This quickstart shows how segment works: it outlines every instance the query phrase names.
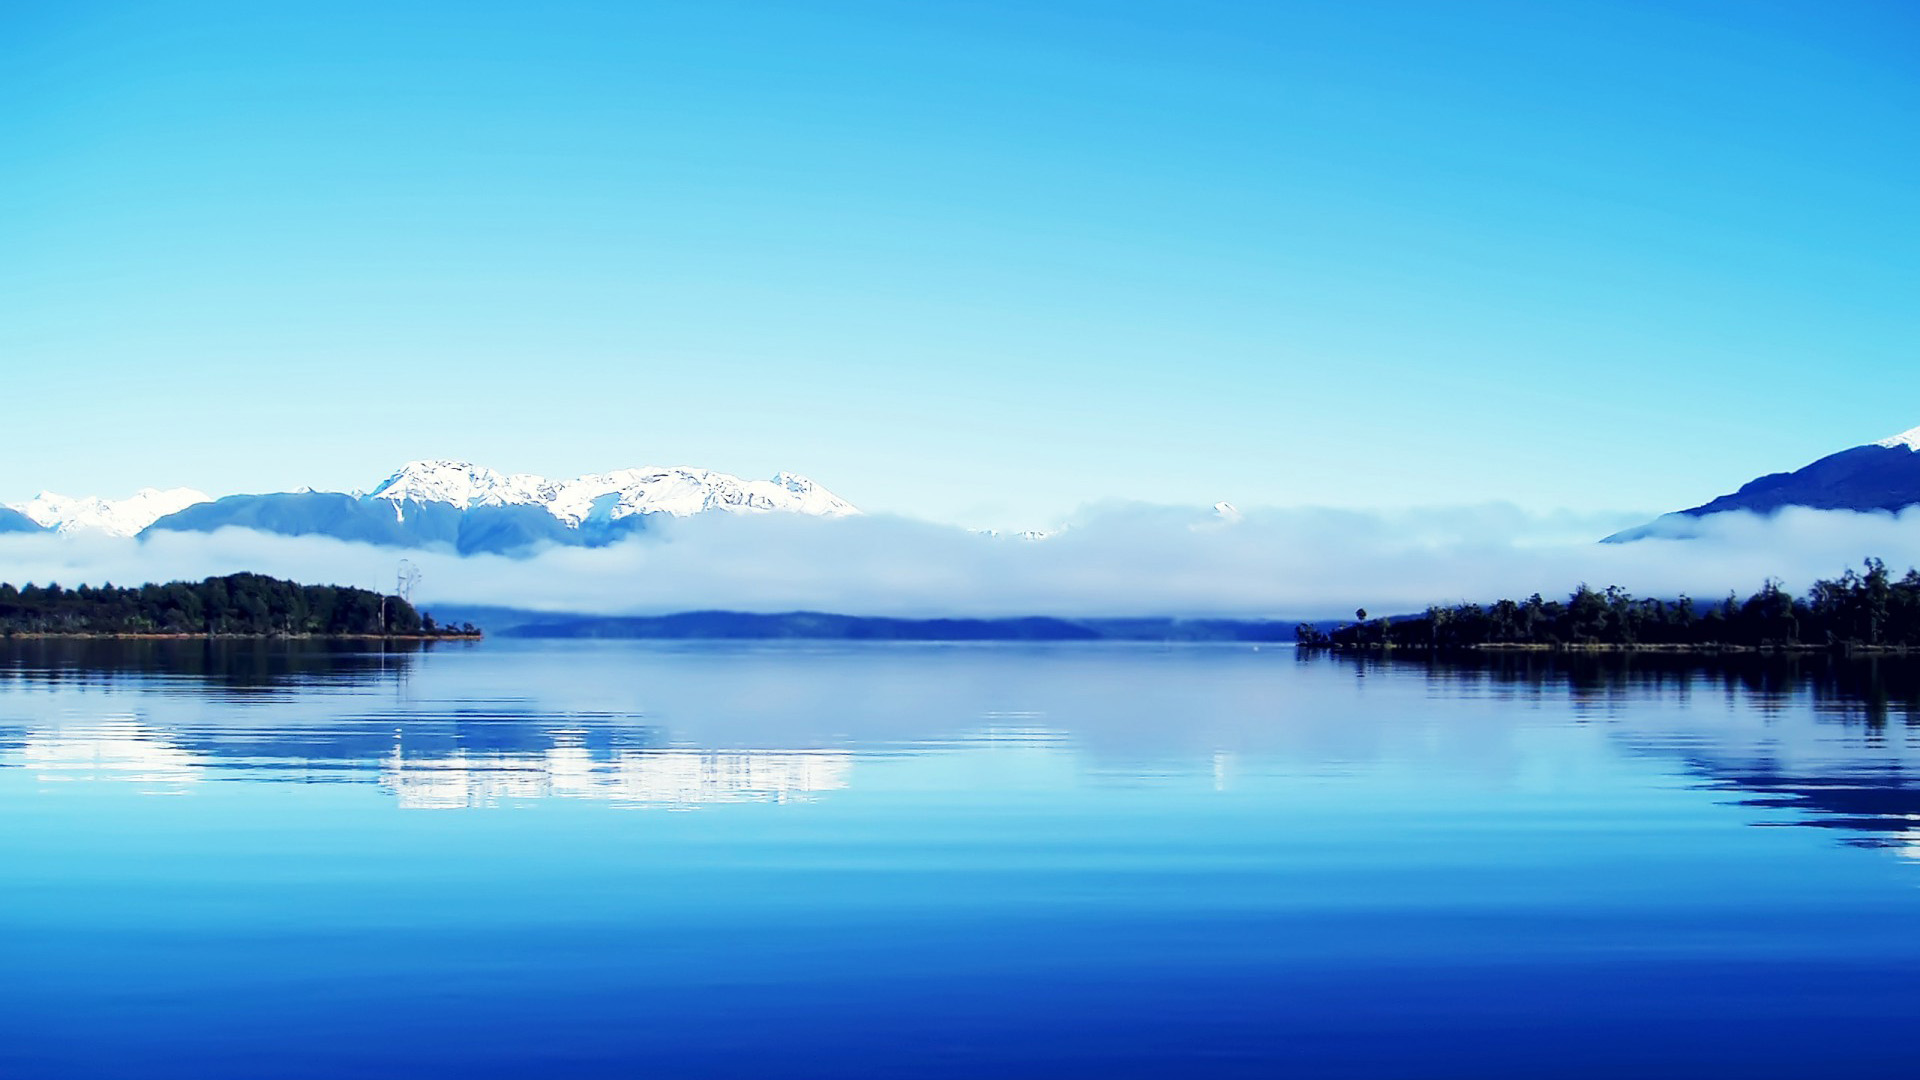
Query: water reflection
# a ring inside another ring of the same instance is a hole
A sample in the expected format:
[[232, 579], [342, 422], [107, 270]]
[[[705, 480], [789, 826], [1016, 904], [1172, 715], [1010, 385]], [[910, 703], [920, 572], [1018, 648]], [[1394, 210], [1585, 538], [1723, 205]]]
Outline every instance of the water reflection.
[[599, 726], [552, 730], [529, 724], [494, 724], [484, 745], [451, 745], [445, 733], [396, 731], [384, 738], [384, 754], [367, 753], [369, 736], [329, 739], [306, 735], [301, 753], [246, 740], [184, 737], [147, 728], [131, 717], [116, 717], [98, 723], [23, 731], [0, 763], [26, 768], [44, 782], [97, 781], [129, 782], [156, 793], [171, 793], [208, 780], [245, 778], [308, 782], [375, 782], [407, 809], [457, 809], [499, 806], [513, 801], [552, 798], [603, 800], [626, 807], [688, 809], [715, 803], [803, 801], [847, 786], [852, 756], [841, 751], [711, 751], [648, 747], [652, 729]]
[[[1564, 696], [1578, 704], [1624, 703], [1670, 692], [1686, 695], [1717, 691], [1729, 698], [1740, 698], [1763, 708], [1805, 703], [1832, 717], [1878, 727], [1893, 722], [1920, 723], [1920, 658], [1897, 656], [1845, 656], [1825, 653], [1778, 656], [1755, 654], [1710, 655], [1675, 653], [1565, 653], [1518, 651], [1456, 654], [1438, 657], [1338, 657], [1333, 660], [1359, 673], [1419, 672], [1436, 684], [1458, 688], [1481, 687], [1510, 694]], [[1300, 652], [1300, 661], [1310, 663], [1322, 658]]]
[[1694, 763], [1701, 774], [1739, 794], [1744, 805], [1795, 812], [1799, 817], [1793, 824], [1838, 830], [1845, 842], [1859, 846], [1892, 848], [1909, 859], [1920, 860], [1920, 781], [1913, 770], [1897, 765], [1863, 766], [1831, 775], [1808, 775], [1783, 769], [1766, 762], [1732, 762], [1700, 760]]
[[[1741, 804], [1786, 815], [1762, 822], [1835, 830], [1847, 844], [1894, 849], [1920, 860], [1920, 660], [1902, 657], [1621, 654], [1491, 653], [1428, 658], [1338, 658], [1357, 673], [1418, 675], [1440, 694], [1540, 701], [1562, 699], [1614, 725], [1619, 741], [1638, 754], [1675, 759], [1704, 785], [1727, 791]], [[1749, 710], [1763, 721], [1758, 725], [1729, 722], [1729, 714]]]
[[1601, 724], [1614, 746], [1672, 769], [1763, 813], [1764, 823], [1816, 825], [1860, 844], [1920, 851], [1920, 663], [1898, 658], [1516, 654], [1432, 658], [1299, 656], [1224, 649], [739, 649], [642, 646], [531, 651], [303, 642], [22, 642], [0, 643], [0, 761], [49, 782], [112, 781], [172, 794], [212, 780], [376, 785], [405, 809], [487, 808], [540, 799], [578, 799], [637, 809], [807, 801], [849, 787], [857, 756], [949, 754], [956, 760], [1037, 766], [1041, 785], [1100, 784], [1138, 788], [1161, 777], [1194, 778], [1223, 795], [1276, 770], [1326, 778], [1424, 756], [1433, 768], [1495, 774], [1523, 767], [1527, 725]]
[[[21, 767], [46, 783], [101, 781], [132, 784], [149, 793], [182, 793], [203, 782], [239, 779], [377, 784], [407, 810], [489, 807], [532, 798], [593, 799], [625, 807], [691, 808], [715, 803], [800, 801], [847, 786], [850, 754], [813, 748], [713, 750], [673, 746], [658, 727], [637, 714], [562, 710], [526, 701], [419, 701], [407, 695], [413, 667], [434, 645], [414, 642], [147, 640], [125, 641], [42, 639], [0, 642], [0, 692], [34, 693], [65, 706], [45, 723], [11, 723], [0, 713], [0, 765]], [[88, 706], [101, 700], [134, 707], [100, 713]], [[15, 700], [9, 712], [18, 714], [27, 703]], [[215, 710], [224, 701], [240, 711]]]
[[174, 745], [128, 716], [74, 729], [47, 730], [27, 733], [9, 753], [7, 763], [23, 766], [44, 782], [111, 780], [137, 783], [157, 790], [178, 790], [199, 781], [214, 763], [209, 756]]
[[471, 755], [463, 751], [439, 757], [409, 758], [398, 744], [381, 772], [381, 786], [395, 794], [401, 807], [411, 809], [457, 809], [497, 806], [509, 801], [545, 798], [597, 798], [628, 807], [690, 809], [713, 803], [805, 801], [822, 792], [846, 788], [851, 759], [845, 752], [821, 751], [806, 752], [661, 750], [621, 751], [610, 759], [597, 759], [588, 748], [563, 740], [542, 754]]
[[[178, 672], [118, 666], [104, 676], [49, 658], [0, 681], [0, 900], [0, 1076], [184, 1078], [408, 1076], [669, 1076], [1435, 1076], [1898, 1076], [1915, 1055], [1920, 867], [1836, 839], [1915, 851], [1920, 740], [1894, 668], [1745, 667], [1523, 658], [1479, 665], [1352, 662], [1230, 647], [755, 645], [491, 642], [367, 666], [365, 654], [282, 658], [259, 679], [249, 659]], [[612, 813], [630, 805], [701, 813]]]
[[364, 685], [404, 677], [411, 664], [430, 650], [471, 648], [471, 642], [206, 639], [202, 638], [114, 639], [9, 638], [0, 641], [0, 687], [29, 686], [48, 689], [82, 686], [105, 686], [161, 680], [186, 682], [205, 692], [254, 695], [299, 688]]

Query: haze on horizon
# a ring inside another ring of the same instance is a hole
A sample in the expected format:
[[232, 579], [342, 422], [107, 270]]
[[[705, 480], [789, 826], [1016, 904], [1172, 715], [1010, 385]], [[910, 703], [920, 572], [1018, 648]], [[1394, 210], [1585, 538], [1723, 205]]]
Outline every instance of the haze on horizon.
[[407, 459], [449, 457], [557, 477], [643, 464], [694, 465], [753, 477], [800, 471], [868, 511], [976, 526], [1044, 526], [1089, 501], [1374, 508], [1507, 502], [1531, 512], [1664, 511], [1920, 422], [1910, 369], [1919, 324], [1920, 216], [1913, 211], [1920, 14], [1901, 4], [1051, 4], [697, 3], [523, 6], [74, 3], [0, 11], [0, 342], [12, 404], [2, 502], [52, 490], [119, 497], [142, 485], [228, 491], [367, 488]]

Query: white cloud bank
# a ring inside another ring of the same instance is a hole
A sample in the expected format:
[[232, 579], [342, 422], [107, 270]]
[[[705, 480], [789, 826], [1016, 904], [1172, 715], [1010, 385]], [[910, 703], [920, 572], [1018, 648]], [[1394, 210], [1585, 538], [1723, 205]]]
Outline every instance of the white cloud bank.
[[891, 615], [1172, 615], [1301, 618], [1415, 610], [1435, 602], [1565, 594], [1580, 582], [1620, 585], [1639, 595], [1743, 596], [1771, 575], [1796, 590], [1876, 554], [1898, 571], [1920, 564], [1920, 510], [1897, 515], [1789, 510], [1769, 518], [1727, 513], [1704, 522], [1699, 538], [1602, 545], [1594, 540], [1639, 519], [1620, 515], [1531, 515], [1500, 505], [1377, 513], [1311, 509], [1245, 511], [1237, 522], [1185, 508], [1111, 505], [1088, 509], [1064, 531], [1042, 541], [990, 537], [944, 526], [880, 517], [823, 520], [784, 515], [669, 518], [651, 533], [605, 549], [553, 548], [522, 558], [407, 551], [315, 538], [287, 538], [231, 529], [208, 535], [170, 532], [142, 541], [96, 536], [0, 535], [0, 580], [97, 584], [192, 579], [246, 569], [300, 580], [392, 589], [397, 560], [408, 557], [424, 571], [417, 600], [602, 613], [657, 613], [701, 609], [777, 612], [803, 609]]

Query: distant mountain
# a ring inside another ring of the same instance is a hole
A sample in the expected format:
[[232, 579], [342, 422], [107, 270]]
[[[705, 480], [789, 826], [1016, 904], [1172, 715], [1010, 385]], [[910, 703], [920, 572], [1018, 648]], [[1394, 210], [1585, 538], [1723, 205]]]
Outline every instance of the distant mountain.
[[165, 491], [147, 488], [126, 499], [111, 500], [94, 497], [72, 497], [44, 491], [28, 502], [9, 505], [6, 509], [26, 518], [40, 528], [63, 532], [100, 532], [120, 536], [136, 535], [160, 518], [196, 504], [207, 502], [211, 497], [194, 489], [180, 488]]
[[48, 531], [45, 527], [36, 522], [20, 511], [10, 508], [0, 508], [0, 533], [35, 533]]
[[1656, 537], [1684, 538], [1697, 534], [1700, 520], [1710, 515], [1733, 511], [1769, 514], [1787, 507], [1859, 511], [1895, 511], [1920, 504], [1920, 427], [1885, 440], [1844, 450], [1817, 460], [1795, 471], [1765, 475], [1705, 504], [1662, 516], [1654, 521], [1604, 538], [1606, 542], [1623, 542]]
[[208, 532], [231, 527], [289, 536], [318, 536], [397, 547], [442, 547], [464, 553], [518, 553], [537, 545], [600, 546], [645, 529], [658, 514], [681, 517], [707, 513], [787, 513], [831, 517], [859, 514], [854, 506], [805, 477], [783, 472], [768, 480], [746, 480], [724, 473], [692, 468], [637, 468], [560, 480], [524, 474], [509, 475], [456, 460], [410, 462], [365, 494], [311, 490], [213, 497], [193, 489], [145, 490], [120, 500], [43, 493], [30, 500], [0, 508], [0, 532], [98, 533], [141, 537], [170, 532]]
[[658, 616], [540, 615], [494, 611], [520, 615], [501, 626], [488, 622], [488, 629], [503, 636], [529, 638], [599, 638], [689, 640], [843, 640], [945, 642], [988, 641], [1043, 642], [1099, 641], [1289, 643], [1295, 641], [1295, 624], [1269, 621], [1143, 617], [1078, 619], [1045, 617], [974, 618], [924, 618], [868, 617], [815, 612], [760, 614], [723, 611], [701, 611]]
[[747, 481], [728, 474], [691, 468], [639, 468], [557, 481], [529, 474], [506, 475], [460, 461], [411, 462], [374, 489], [367, 499], [388, 501], [398, 512], [406, 504], [443, 504], [465, 509], [521, 506], [538, 507], [572, 528], [597, 520], [615, 520], [654, 512], [685, 516], [710, 511], [737, 512], [792, 512], [822, 516], [857, 515], [857, 509], [805, 477], [782, 472], [769, 481]]
[[166, 532], [207, 532], [233, 527], [287, 536], [321, 536], [341, 540], [405, 548], [450, 547], [462, 554], [512, 552], [545, 541], [574, 545], [605, 542], [613, 538], [612, 531], [572, 529], [537, 507], [477, 507], [469, 510], [447, 503], [390, 502], [340, 493], [300, 492], [233, 496], [194, 506], [156, 521], [143, 535]]

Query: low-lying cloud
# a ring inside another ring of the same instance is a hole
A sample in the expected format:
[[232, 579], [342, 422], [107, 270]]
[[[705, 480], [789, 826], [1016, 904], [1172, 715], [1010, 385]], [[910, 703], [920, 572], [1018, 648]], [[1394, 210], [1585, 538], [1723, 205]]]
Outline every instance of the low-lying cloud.
[[1601, 545], [1594, 539], [1639, 520], [1635, 515], [1534, 515], [1501, 505], [1375, 513], [1322, 509], [1250, 510], [1234, 521], [1205, 510], [1106, 504], [1086, 510], [1064, 530], [1044, 540], [999, 537], [899, 518], [815, 519], [789, 515], [711, 516], [667, 520], [647, 534], [607, 548], [551, 548], [520, 558], [399, 550], [318, 538], [290, 538], [234, 529], [209, 534], [165, 533], [140, 541], [94, 536], [0, 536], [0, 579], [69, 585], [193, 579], [243, 570], [392, 591], [397, 561], [409, 558], [424, 574], [415, 598], [427, 606], [457, 603], [614, 614], [716, 609], [768, 612], [812, 610], [881, 615], [1165, 615], [1306, 618], [1417, 610], [1431, 603], [1564, 594], [1580, 583], [1620, 585], [1639, 595], [1712, 597], [1749, 592], [1770, 576], [1796, 590], [1874, 554], [1898, 570], [1920, 563], [1920, 511], [1893, 514], [1790, 510], [1768, 517], [1727, 513], [1703, 521], [1696, 537]]

